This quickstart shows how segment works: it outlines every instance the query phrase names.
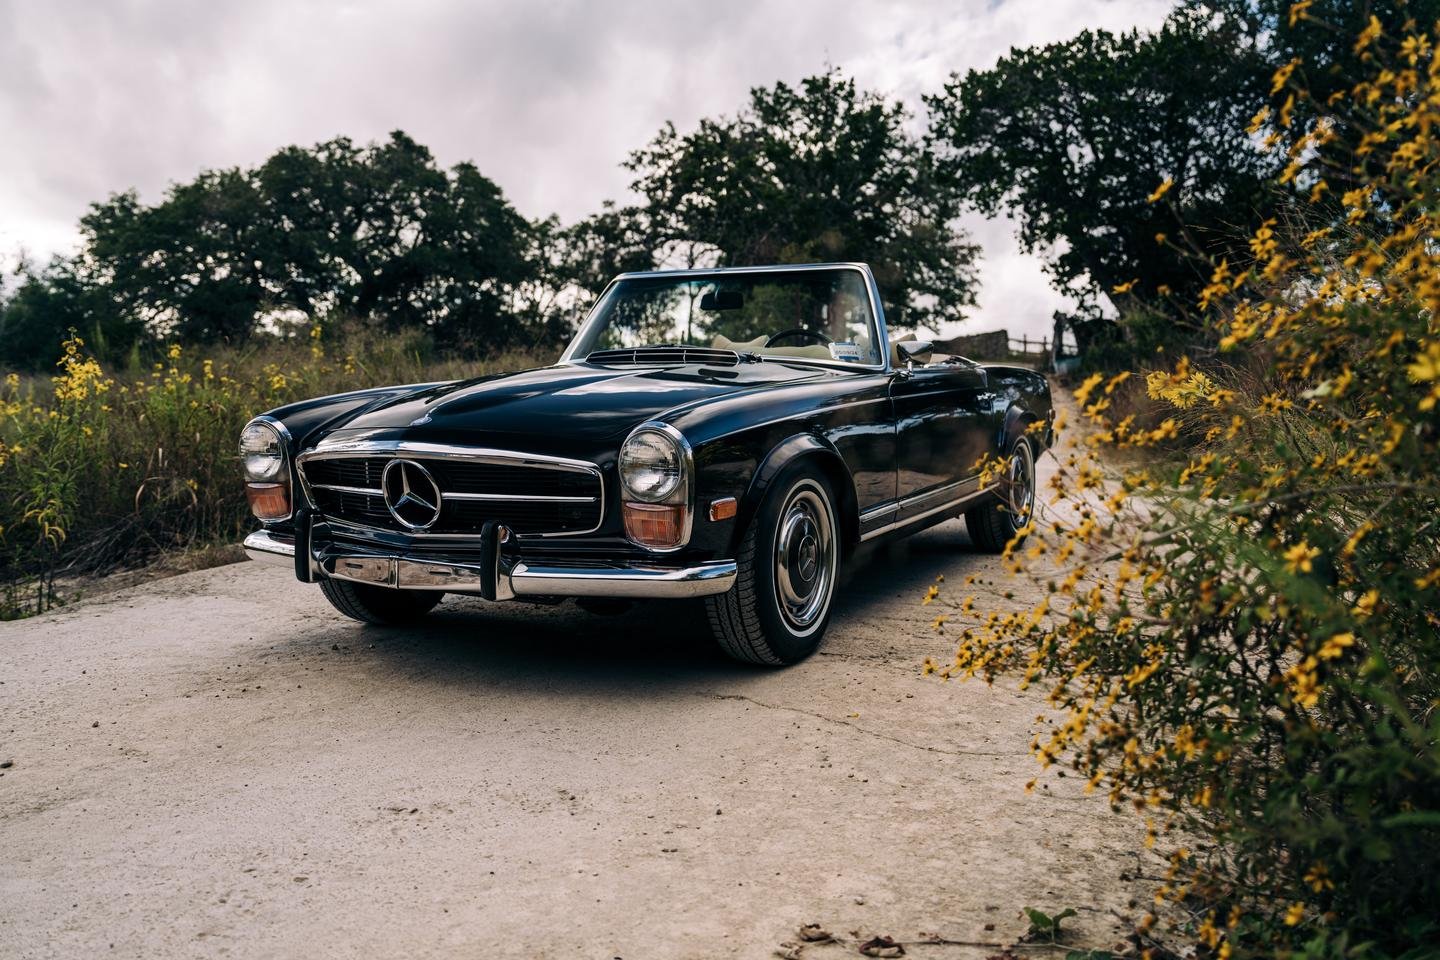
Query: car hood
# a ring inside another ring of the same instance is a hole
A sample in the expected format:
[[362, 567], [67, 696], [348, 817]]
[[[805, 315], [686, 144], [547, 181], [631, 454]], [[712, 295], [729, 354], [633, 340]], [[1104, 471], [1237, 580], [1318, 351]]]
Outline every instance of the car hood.
[[387, 401], [359, 413], [331, 433], [401, 431], [409, 439], [462, 440], [472, 435], [561, 436], [574, 441], [593, 442], [617, 440], [639, 423], [664, 413], [741, 391], [765, 389], [824, 377], [824, 370], [766, 362], [719, 368], [696, 364], [660, 369], [565, 365], [441, 385]]

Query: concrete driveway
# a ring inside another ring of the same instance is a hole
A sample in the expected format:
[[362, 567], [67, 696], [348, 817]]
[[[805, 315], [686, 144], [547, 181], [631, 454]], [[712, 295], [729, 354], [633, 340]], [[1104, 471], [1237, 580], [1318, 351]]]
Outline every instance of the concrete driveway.
[[[986, 957], [1025, 931], [1020, 907], [1079, 907], [1076, 943], [1112, 945], [1110, 910], [1137, 894], [1119, 879], [1142, 825], [1060, 780], [1027, 796], [1022, 788], [1039, 770], [1026, 748], [1043, 695], [921, 677], [923, 657], [951, 655], [920, 599], [932, 578], [998, 570], [996, 560], [973, 553], [954, 520], [852, 565], [821, 653], [781, 672], [742, 668], [713, 654], [689, 608], [654, 604], [608, 619], [575, 609], [447, 598], [424, 628], [396, 632], [360, 626], [333, 613], [315, 588], [249, 561], [160, 581], [0, 628], [0, 763], [0, 882], [0, 955], [19, 957], [767, 957], [812, 921], [850, 942], [882, 933], [904, 942], [910, 957]], [[858, 955], [853, 942], [804, 948], [807, 959]]]

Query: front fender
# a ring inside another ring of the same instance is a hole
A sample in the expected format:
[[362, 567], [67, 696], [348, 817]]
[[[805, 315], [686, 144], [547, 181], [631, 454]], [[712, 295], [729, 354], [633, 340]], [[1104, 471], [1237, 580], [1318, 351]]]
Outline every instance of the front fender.
[[757, 468], [739, 506], [732, 547], [738, 549], [738, 540], [754, 518], [777, 477], [789, 466], [802, 458], [813, 458], [830, 482], [840, 516], [842, 541], [849, 547], [858, 541], [858, 511], [853, 478], [841, 455], [829, 441], [814, 434], [803, 433], [789, 436], [773, 446]]

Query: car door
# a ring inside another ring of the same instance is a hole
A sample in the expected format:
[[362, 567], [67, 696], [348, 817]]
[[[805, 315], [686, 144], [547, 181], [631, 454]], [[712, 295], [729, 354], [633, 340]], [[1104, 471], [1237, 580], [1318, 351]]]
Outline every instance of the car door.
[[898, 504], [897, 521], [917, 517], [944, 506], [974, 491], [978, 485], [979, 463], [990, 447], [992, 405], [984, 369], [966, 363], [943, 363], [898, 370], [891, 377], [890, 391], [896, 424], [896, 471]]

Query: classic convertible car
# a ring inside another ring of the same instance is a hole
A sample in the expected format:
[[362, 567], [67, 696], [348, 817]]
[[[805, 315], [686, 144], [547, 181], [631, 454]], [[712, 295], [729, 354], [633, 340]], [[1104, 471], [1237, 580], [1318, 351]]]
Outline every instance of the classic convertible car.
[[[577, 598], [592, 609], [643, 598], [700, 598], [720, 647], [739, 660], [774, 665], [794, 663], [814, 651], [827, 627], [841, 564], [860, 543], [907, 534], [962, 513], [976, 548], [998, 552], [1022, 527], [1035, 499], [1035, 459], [1051, 441], [1052, 406], [1048, 383], [1034, 371], [933, 354], [932, 344], [912, 337], [889, 340], [874, 277], [862, 263], [626, 273], [608, 285], [556, 365], [510, 375], [359, 391], [292, 404], [254, 418], [239, 442], [249, 503], [263, 526], [244, 541], [249, 557], [292, 565], [300, 581], [314, 582], [341, 613], [368, 623], [403, 624], [429, 612], [445, 593], [470, 593], [488, 600]], [[982, 488], [980, 462], [1001, 457], [999, 479]]]

